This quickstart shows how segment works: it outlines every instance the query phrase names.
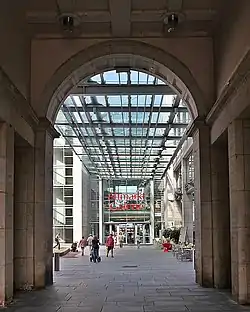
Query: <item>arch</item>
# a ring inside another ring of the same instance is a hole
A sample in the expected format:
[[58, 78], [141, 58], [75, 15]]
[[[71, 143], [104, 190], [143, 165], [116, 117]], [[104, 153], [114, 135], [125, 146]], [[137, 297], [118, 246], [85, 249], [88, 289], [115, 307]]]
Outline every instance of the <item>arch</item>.
[[60, 66], [46, 85], [40, 100], [39, 106], [42, 110], [40, 112], [42, 116], [46, 116], [53, 124], [61, 104], [74, 87], [82, 80], [101, 72], [114, 69], [115, 67], [128, 66], [134, 69], [142, 70], [157, 76], [163, 80], [173, 88], [186, 102], [193, 120], [199, 116], [205, 116], [206, 112], [205, 100], [201, 91], [190, 71], [185, 65], [172, 55], [161, 49], [145, 43], [131, 40], [110, 40], [105, 42], [99, 43], [79, 52]]

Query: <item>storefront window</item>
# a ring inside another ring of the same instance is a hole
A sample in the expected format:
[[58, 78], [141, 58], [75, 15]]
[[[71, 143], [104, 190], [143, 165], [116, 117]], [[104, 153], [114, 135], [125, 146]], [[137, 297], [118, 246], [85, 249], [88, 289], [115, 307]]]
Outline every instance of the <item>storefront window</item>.
[[146, 243], [150, 241], [149, 229], [150, 217], [150, 208], [149, 189], [147, 188], [141, 187], [138, 181], [105, 180], [103, 183], [103, 192], [104, 214], [104, 235], [106, 238], [110, 231], [115, 232], [119, 235], [119, 233], [123, 233], [124, 237], [124, 243], [133, 244], [136, 242], [136, 236], [141, 235], [142, 237], [141, 241]]

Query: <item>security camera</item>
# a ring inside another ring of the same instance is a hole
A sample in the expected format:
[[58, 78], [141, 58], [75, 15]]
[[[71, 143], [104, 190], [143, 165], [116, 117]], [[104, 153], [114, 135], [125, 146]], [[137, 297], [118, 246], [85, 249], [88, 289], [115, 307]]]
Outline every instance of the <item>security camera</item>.
[[72, 32], [74, 28], [75, 24], [74, 17], [69, 15], [63, 15], [65, 16], [61, 16], [60, 21], [61, 24], [64, 30]]
[[168, 16], [167, 20], [168, 28], [168, 32], [171, 32], [175, 30], [178, 25], [179, 21], [179, 18], [177, 14], [173, 13], [169, 15]]

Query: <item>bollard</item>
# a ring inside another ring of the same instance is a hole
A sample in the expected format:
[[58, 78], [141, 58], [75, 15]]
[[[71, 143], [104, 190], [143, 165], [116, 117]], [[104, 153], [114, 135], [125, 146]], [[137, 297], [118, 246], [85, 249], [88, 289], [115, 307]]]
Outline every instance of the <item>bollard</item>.
[[54, 271], [59, 271], [60, 269], [60, 254], [58, 253], [54, 253]]

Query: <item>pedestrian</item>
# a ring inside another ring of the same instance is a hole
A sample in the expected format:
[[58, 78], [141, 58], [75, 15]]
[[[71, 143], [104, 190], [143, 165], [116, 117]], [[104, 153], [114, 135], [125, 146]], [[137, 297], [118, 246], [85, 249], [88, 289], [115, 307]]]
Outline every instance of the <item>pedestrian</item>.
[[85, 237], [83, 236], [79, 243], [79, 246], [77, 247], [80, 247], [82, 251], [82, 256], [84, 256], [84, 250], [85, 248], [88, 244], [87, 239], [83, 238]]
[[60, 250], [60, 234], [58, 233], [55, 238], [56, 246], [55, 244], [54, 248], [58, 247], [58, 250]]
[[141, 238], [138, 234], [136, 238], [137, 249], [140, 249], [141, 239]]
[[121, 249], [123, 247], [124, 237], [122, 232], [120, 232], [118, 239], [119, 241], [119, 245]]
[[98, 236], [94, 236], [92, 240], [92, 251], [91, 256], [94, 263], [100, 262], [99, 251], [99, 247], [100, 243], [98, 238], [96, 237]]
[[114, 258], [114, 239], [112, 234], [110, 234], [107, 239], [106, 242], [107, 252], [106, 256], [108, 257], [110, 250], [111, 252], [111, 257]]
[[93, 236], [91, 233], [87, 239], [87, 244], [89, 247], [89, 251], [91, 255], [92, 247]]

